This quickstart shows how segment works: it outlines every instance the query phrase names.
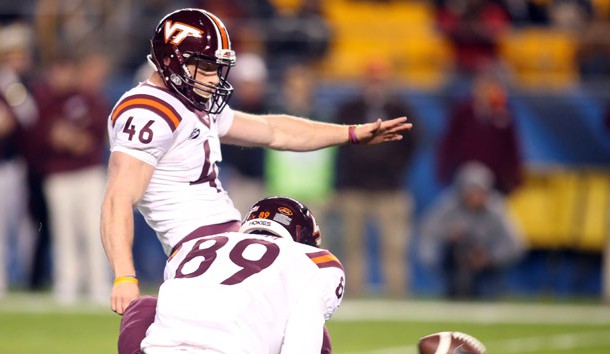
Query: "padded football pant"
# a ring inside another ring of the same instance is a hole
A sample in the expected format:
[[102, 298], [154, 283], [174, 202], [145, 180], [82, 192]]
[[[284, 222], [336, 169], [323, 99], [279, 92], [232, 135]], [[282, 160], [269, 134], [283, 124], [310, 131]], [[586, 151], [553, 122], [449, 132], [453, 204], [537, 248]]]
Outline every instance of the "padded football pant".
[[[154, 321], [156, 310], [157, 298], [150, 296], [143, 296], [131, 302], [125, 311], [121, 320], [118, 343], [118, 354], [143, 354], [140, 348], [141, 341], [145, 338], [147, 329]], [[331, 354], [332, 350], [330, 336], [325, 325], [323, 342], [321, 350], [321, 354]]]

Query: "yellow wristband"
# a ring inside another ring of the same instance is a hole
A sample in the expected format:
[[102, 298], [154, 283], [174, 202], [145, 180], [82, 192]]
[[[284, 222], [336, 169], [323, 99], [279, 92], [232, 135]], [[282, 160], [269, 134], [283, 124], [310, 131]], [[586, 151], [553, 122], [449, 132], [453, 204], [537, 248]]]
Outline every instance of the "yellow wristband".
[[121, 276], [114, 279], [113, 285], [115, 285], [123, 283], [131, 283], [138, 284], [138, 279], [134, 276]]

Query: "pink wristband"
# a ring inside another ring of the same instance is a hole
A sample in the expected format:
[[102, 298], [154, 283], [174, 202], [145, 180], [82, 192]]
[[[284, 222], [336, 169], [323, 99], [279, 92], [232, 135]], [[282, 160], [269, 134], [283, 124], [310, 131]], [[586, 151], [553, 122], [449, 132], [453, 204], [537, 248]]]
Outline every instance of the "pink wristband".
[[359, 141], [356, 135], [355, 131], [357, 126], [355, 125], [350, 125], [348, 128], [348, 134], [349, 142], [353, 144], [359, 144]]

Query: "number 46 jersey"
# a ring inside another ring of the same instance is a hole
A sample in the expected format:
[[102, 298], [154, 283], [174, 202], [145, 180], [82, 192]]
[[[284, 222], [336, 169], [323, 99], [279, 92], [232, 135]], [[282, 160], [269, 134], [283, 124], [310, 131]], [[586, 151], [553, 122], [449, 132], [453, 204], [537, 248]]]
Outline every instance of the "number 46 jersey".
[[143, 83], [124, 94], [113, 108], [108, 121], [108, 132], [111, 151], [125, 153], [155, 167], [151, 180], [137, 207], [147, 222], [156, 233], [167, 255], [181, 238], [201, 226], [241, 220], [240, 215], [222, 186], [218, 176], [219, 170], [217, 165], [221, 158], [220, 137], [226, 134], [233, 122], [234, 112], [227, 106], [220, 115], [212, 115], [190, 109], [168, 90], [147, 83]]
[[345, 277], [342, 265], [337, 258], [328, 251], [274, 236], [237, 233], [228, 233], [208, 236], [186, 242], [169, 258], [165, 270], [165, 281], [160, 287], [155, 319], [142, 343], [142, 349], [149, 354], [175, 352], [182, 349], [185, 353], [272, 353], [293, 354], [321, 353], [324, 322], [331, 317], [341, 303], [345, 287]]

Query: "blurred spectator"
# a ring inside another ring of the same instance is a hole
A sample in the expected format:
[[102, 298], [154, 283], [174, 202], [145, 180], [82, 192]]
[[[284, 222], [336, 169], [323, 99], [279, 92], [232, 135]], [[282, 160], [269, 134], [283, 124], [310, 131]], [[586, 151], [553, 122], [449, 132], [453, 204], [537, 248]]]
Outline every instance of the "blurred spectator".
[[109, 103], [104, 101], [108, 100], [106, 91], [109, 78], [111, 74], [112, 63], [112, 59], [103, 49], [89, 49], [83, 51], [78, 61], [78, 84], [77, 82], [78, 88], [86, 93], [99, 99], [102, 106], [109, 110]]
[[[608, 207], [608, 217], [606, 221], [607, 228], [608, 232], [606, 235], [606, 240], [604, 244], [602, 270], [602, 295], [603, 299], [606, 304], [610, 304], [610, 204]], [[604, 125], [606, 129], [606, 135], [610, 136], [610, 104], [606, 105], [606, 110], [604, 114]]]
[[441, 271], [447, 297], [453, 299], [466, 299], [497, 296], [501, 290], [503, 273], [509, 266], [514, 264], [524, 253], [524, 244], [518, 227], [506, 207], [504, 197], [493, 189], [493, 176], [490, 170], [478, 162], [469, 162], [462, 165], [452, 187], [448, 188], [426, 212], [422, 221], [420, 239], [420, 254], [424, 264], [437, 268]]
[[607, 132], [610, 133], [610, 104], [609, 104], [606, 106], [604, 120], [605, 127]]
[[4, 1], [0, 2], [0, 25], [5, 25], [13, 23], [19, 21], [25, 20], [32, 11], [33, 6], [37, 0], [23, 0], [21, 1]]
[[[327, 211], [328, 204], [333, 194], [333, 174], [336, 151], [335, 147], [304, 152], [265, 150], [265, 168], [266, 194], [273, 195], [288, 195], [304, 202], [315, 212], [317, 221], [322, 229], [329, 230], [327, 223]], [[272, 105], [274, 111], [302, 117], [309, 117], [313, 120], [320, 121], [329, 121], [329, 115], [317, 108], [315, 100], [316, 76], [309, 66], [296, 64], [286, 68], [278, 92]], [[325, 239], [324, 243], [332, 240]]]
[[458, 168], [468, 161], [475, 160], [482, 163], [492, 170], [496, 182], [495, 187], [503, 193], [509, 193], [522, 183], [523, 171], [520, 142], [516, 123], [508, 101], [508, 93], [502, 81], [495, 72], [484, 69], [478, 72], [474, 79], [471, 89], [471, 94], [452, 103], [449, 109], [449, 115], [444, 134], [441, 138], [438, 154], [438, 174], [441, 182], [445, 184], [451, 183]]
[[[10, 262], [19, 277], [29, 271], [34, 237], [34, 230], [27, 212], [28, 201], [36, 200], [36, 194], [32, 193], [28, 196], [26, 181], [32, 180], [24, 159], [24, 146], [29, 142], [20, 135], [36, 121], [38, 112], [33, 98], [30, 93], [27, 75], [31, 68], [32, 33], [30, 27], [25, 22], [13, 22], [0, 28], [0, 94], [1, 118], [0, 129], [0, 247], [4, 246], [14, 239], [10, 252], [4, 252], [4, 248], [0, 248], [0, 294], [8, 287], [6, 264]], [[37, 269], [36, 280], [40, 280], [45, 273], [42, 267]], [[47, 230], [40, 230], [42, 234]]]
[[367, 260], [366, 234], [368, 221], [375, 221], [379, 231], [382, 269], [384, 280], [383, 293], [398, 298], [408, 295], [410, 280], [410, 267], [407, 258], [411, 232], [412, 214], [412, 198], [410, 192], [405, 189], [405, 180], [410, 161], [415, 151], [418, 125], [405, 102], [394, 95], [392, 78], [393, 72], [388, 60], [376, 59], [369, 62], [363, 72], [361, 80], [361, 92], [357, 97], [341, 105], [336, 116], [343, 119], [340, 123], [349, 125], [366, 123], [395, 116], [406, 116], [413, 125], [411, 132], [400, 141], [367, 148], [351, 144], [339, 147], [336, 167], [339, 208], [342, 213], [343, 227], [343, 248], [347, 278], [352, 296], [363, 296], [367, 291]]
[[42, 115], [31, 138], [39, 142], [37, 153], [44, 176], [43, 189], [48, 202], [51, 230], [54, 267], [53, 272], [54, 294], [59, 302], [67, 304], [73, 303], [79, 299], [81, 290], [85, 290], [91, 301], [106, 303], [110, 288], [110, 274], [99, 238], [100, 223], [99, 214], [106, 178], [103, 157], [105, 138], [106, 118], [110, 110], [101, 94], [82, 88], [88, 83], [79, 80], [101, 69], [93, 67], [89, 57], [85, 57], [87, 61], [79, 63], [71, 56], [59, 56], [54, 59], [43, 80], [37, 85], [35, 93]]
[[599, 83], [607, 85], [610, 80], [610, 36], [607, 34], [610, 33], [610, 23], [599, 14], [596, 19], [588, 23], [585, 29], [583, 30], [578, 43], [576, 54], [576, 60], [581, 80], [586, 83]]
[[38, 0], [35, 6], [33, 22], [35, 26], [37, 43], [37, 53], [41, 64], [46, 65], [64, 49], [69, 48], [72, 52], [79, 51], [93, 43], [111, 44], [112, 50], [107, 51], [108, 55], [122, 56], [134, 49], [127, 46], [134, 42], [116, 39], [132, 35], [128, 28], [135, 23], [141, 24], [136, 21], [141, 5], [136, 2], [116, 0], [97, 0], [83, 1], [61, 0], [52, 1]]
[[447, 37], [453, 48], [457, 77], [468, 76], [479, 69], [483, 65], [489, 65], [489, 63], [497, 62], [499, 57], [499, 40], [511, 26], [509, 14], [500, 2], [488, 0], [437, 0], [436, 5], [436, 20], [440, 31]]
[[0, 199], [0, 298], [4, 297], [9, 287], [8, 274], [8, 267], [9, 261], [8, 257], [11, 232], [15, 231], [15, 219], [11, 212], [14, 203], [19, 196], [15, 196], [16, 192], [13, 187], [16, 182], [14, 168], [12, 158], [12, 151], [13, 139], [18, 128], [17, 121], [14, 115], [4, 97], [0, 95], [0, 195], [3, 195]]
[[[262, 199], [264, 192], [264, 178], [263, 174], [264, 158], [264, 150], [259, 147], [242, 147], [228, 144], [222, 146], [222, 168], [226, 168], [226, 175], [227, 189], [235, 206], [243, 216], [247, 213], [253, 202]], [[266, 114], [271, 112], [267, 102], [267, 85], [268, 75], [265, 63], [259, 55], [252, 53], [242, 53], [231, 73], [232, 82], [235, 88], [235, 93], [232, 99], [232, 106], [236, 109], [257, 114]]]
[[549, 16], [551, 21], [551, 25], [556, 29], [561, 30], [565, 30], [577, 32], [581, 32], [593, 18], [594, 12], [594, 8], [591, 0], [555, 0], [551, 2], [549, 9]]
[[509, 12], [512, 24], [516, 26], [547, 26], [549, 23], [549, 18], [548, 9], [550, 1], [530, 0], [507, 0], [503, 1], [506, 6], [508, 12]]
[[268, 27], [268, 43], [267, 54], [274, 62], [272, 77], [281, 77], [284, 69], [294, 64], [315, 64], [327, 54], [333, 34], [330, 26], [323, 13], [321, 0], [301, 0], [300, 5], [295, 13], [280, 13]]
[[[504, 5], [510, 15], [511, 21], [515, 26], [550, 26], [556, 29], [571, 30], [579, 30], [593, 18], [595, 10], [593, 1], [588, 0], [504, 0], [500, 2]], [[488, 1], [491, 2], [499, 2], [501, 1]]]
[[[276, 11], [273, 2], [269, 0], [252, 0], [245, 2], [238, 0], [226, 0], [222, 1], [208, 0], [193, 0], [193, 5], [198, 8], [207, 9], [215, 14], [222, 19], [225, 26], [231, 28], [241, 26], [240, 22], [247, 21], [261, 21], [271, 19], [276, 15]], [[249, 26], [250, 24], [245, 24]]]

